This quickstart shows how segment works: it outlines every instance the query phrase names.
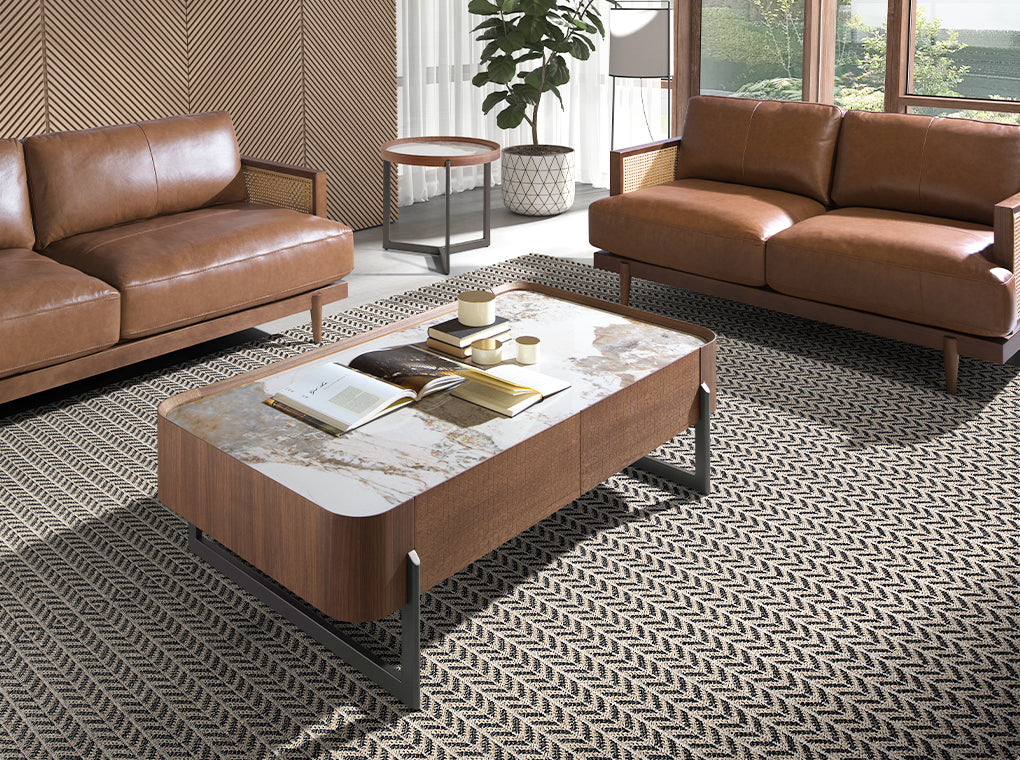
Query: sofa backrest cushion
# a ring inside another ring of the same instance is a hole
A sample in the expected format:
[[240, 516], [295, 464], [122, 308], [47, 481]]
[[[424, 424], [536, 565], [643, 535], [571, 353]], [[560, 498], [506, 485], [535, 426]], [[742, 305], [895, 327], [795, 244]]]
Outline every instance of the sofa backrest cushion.
[[31, 215], [22, 145], [18, 140], [4, 139], [0, 141], [0, 249], [13, 248], [32, 248], [34, 243], [34, 233]]
[[862, 206], [951, 218], [992, 225], [994, 205], [1020, 191], [1020, 126], [929, 116], [851, 111], [846, 114], [839, 142], [832, 195], [838, 206]]
[[240, 157], [228, 115], [218, 113], [179, 117], [136, 124], [40, 135], [25, 139], [24, 146], [31, 203], [38, 249], [70, 236], [137, 220], [246, 198], [240, 170]]
[[720, 96], [695, 96], [690, 99], [677, 158], [677, 179], [694, 178], [721, 181], [775, 189], [807, 196], [829, 205], [833, 162], [843, 112], [835, 106], [800, 102], [762, 101]]
[[222, 111], [139, 123], [150, 147], [157, 180], [157, 215], [176, 213], [214, 205], [246, 200], [246, 194], [235, 133], [229, 115]]

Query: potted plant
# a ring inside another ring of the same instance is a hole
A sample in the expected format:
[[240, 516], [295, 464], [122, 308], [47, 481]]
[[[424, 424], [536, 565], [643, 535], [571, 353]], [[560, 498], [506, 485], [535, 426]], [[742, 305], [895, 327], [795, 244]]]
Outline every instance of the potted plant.
[[564, 107], [559, 89], [571, 79], [566, 56], [586, 61], [595, 49], [595, 34], [605, 37], [605, 29], [595, 0], [471, 0], [468, 7], [470, 13], [485, 17], [474, 29], [485, 46], [481, 54], [483, 70], [471, 80], [476, 87], [495, 85], [496, 89], [484, 98], [483, 113], [502, 105], [497, 115], [497, 125], [503, 129], [515, 128], [526, 122], [531, 127], [532, 144], [503, 148], [501, 161], [503, 202], [508, 209], [518, 214], [544, 216], [561, 213], [572, 205], [574, 197], [574, 157], [572, 147], [539, 144], [538, 130], [539, 107], [544, 94], [551, 91]]

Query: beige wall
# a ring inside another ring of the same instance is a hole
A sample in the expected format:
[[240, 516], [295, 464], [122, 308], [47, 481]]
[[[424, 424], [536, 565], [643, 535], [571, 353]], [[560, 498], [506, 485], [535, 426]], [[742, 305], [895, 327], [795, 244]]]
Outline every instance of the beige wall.
[[359, 229], [381, 223], [381, 167], [378, 144], [396, 137], [396, 78], [395, 3], [376, 0], [54, 0], [4, 0], [0, 5], [0, 137], [24, 137], [42, 132], [85, 128], [209, 110], [227, 110], [233, 118], [242, 154], [322, 169], [328, 172], [329, 216]]

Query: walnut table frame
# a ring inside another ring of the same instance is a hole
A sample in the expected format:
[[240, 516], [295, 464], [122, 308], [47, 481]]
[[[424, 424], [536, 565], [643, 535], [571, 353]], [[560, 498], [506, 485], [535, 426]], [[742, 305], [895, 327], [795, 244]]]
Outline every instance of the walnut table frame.
[[[631, 464], [702, 492], [709, 488], [709, 420], [715, 400], [715, 336], [707, 329], [530, 283], [497, 288], [496, 312], [509, 319], [515, 332], [543, 337], [542, 372], [570, 381], [571, 387], [512, 418], [504, 418], [442, 392], [336, 439], [261, 403], [315, 362], [347, 361], [364, 351], [422, 341], [426, 326], [447, 318], [457, 308], [450, 304], [288, 360], [167, 399], [157, 410], [159, 500], [188, 521], [190, 548], [414, 709], [420, 704], [419, 595]], [[357, 622], [379, 619], [399, 609], [401, 613], [401, 666], [391, 667], [339, 634], [330, 619]], [[695, 473], [645, 455], [690, 427], [695, 427]]]
[[[490, 244], [491, 165], [500, 155], [500, 146], [494, 142], [477, 138], [434, 136], [417, 138], [402, 138], [385, 143], [379, 151], [383, 160], [383, 248], [438, 255], [440, 268], [443, 274], [450, 274], [450, 253], [486, 247]], [[431, 167], [445, 167], [445, 244], [441, 246], [392, 240], [390, 236], [392, 164], [400, 164]], [[483, 193], [483, 233], [481, 238], [451, 244], [451, 167], [468, 165], [484, 164]]]

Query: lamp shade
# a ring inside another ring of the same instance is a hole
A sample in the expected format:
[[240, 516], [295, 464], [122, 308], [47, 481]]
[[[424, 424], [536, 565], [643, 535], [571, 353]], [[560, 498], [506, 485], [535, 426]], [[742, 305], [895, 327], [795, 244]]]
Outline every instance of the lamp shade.
[[609, 75], [621, 77], [670, 77], [670, 12], [669, 8], [655, 9], [614, 8], [610, 10]]

